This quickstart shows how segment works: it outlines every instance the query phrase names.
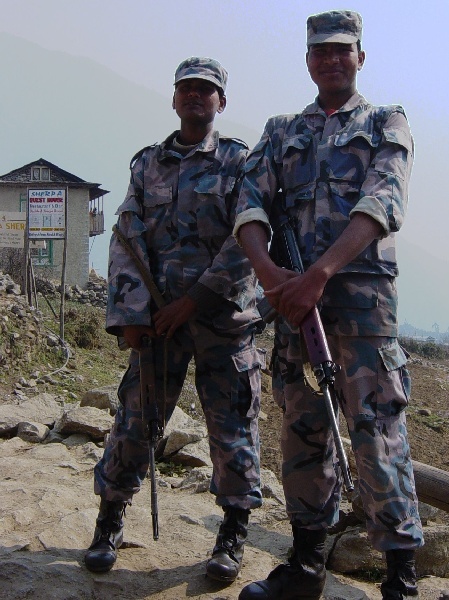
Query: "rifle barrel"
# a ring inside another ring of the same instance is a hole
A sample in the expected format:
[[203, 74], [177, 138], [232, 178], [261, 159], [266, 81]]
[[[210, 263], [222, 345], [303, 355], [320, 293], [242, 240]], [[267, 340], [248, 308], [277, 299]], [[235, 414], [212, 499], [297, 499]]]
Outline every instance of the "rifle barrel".
[[329, 418], [330, 418], [336, 452], [346, 492], [350, 495], [354, 490], [354, 485], [345, 451], [342, 442], [332, 400], [331, 391], [329, 386], [326, 382], [322, 384], [321, 389], [324, 397]]
[[149, 470], [150, 474], [151, 490], [151, 508], [152, 520], [153, 538], [156, 542], [159, 538], [158, 515], [157, 488], [156, 478], [155, 471], [155, 460], [154, 445], [150, 443], [150, 453]]
[[141, 390], [141, 402], [142, 420], [148, 436], [149, 444], [149, 475], [151, 486], [151, 506], [153, 537], [154, 540], [158, 540], [159, 536], [158, 517], [157, 487], [156, 475], [155, 449], [160, 438], [161, 429], [159, 425], [159, 418], [157, 402], [155, 392], [155, 372], [152, 340], [147, 336], [142, 336], [141, 342], [142, 346], [139, 353], [140, 380]]

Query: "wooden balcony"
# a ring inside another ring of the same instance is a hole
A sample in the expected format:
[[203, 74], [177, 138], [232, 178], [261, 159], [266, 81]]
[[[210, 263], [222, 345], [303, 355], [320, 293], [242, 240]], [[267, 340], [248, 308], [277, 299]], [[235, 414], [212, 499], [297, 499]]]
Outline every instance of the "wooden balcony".
[[104, 212], [96, 212], [95, 210], [91, 210], [89, 214], [89, 235], [90, 237], [98, 235], [103, 234], [105, 230], [104, 225]]

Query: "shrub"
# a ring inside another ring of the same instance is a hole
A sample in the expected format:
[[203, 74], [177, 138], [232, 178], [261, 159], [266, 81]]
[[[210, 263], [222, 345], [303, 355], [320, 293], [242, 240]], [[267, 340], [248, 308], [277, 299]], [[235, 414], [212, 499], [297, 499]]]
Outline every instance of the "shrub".
[[7, 274], [16, 282], [20, 283], [22, 279], [23, 269], [23, 249], [7, 248], [0, 248], [0, 270]]
[[101, 312], [91, 307], [83, 307], [81, 308], [70, 308], [65, 314], [65, 336], [70, 343], [84, 349], [98, 349], [101, 345], [101, 333], [104, 327], [104, 318]]
[[449, 350], [444, 346], [431, 341], [421, 341], [411, 338], [400, 338], [400, 343], [409, 353], [413, 353], [428, 359], [449, 359]]

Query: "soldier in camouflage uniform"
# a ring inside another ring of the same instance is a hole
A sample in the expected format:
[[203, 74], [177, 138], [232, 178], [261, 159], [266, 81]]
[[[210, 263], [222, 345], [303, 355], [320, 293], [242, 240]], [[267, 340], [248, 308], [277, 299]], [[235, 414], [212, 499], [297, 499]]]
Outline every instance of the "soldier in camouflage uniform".
[[[388, 576], [382, 587], [383, 599], [396, 599], [417, 595], [413, 555], [423, 542], [404, 414], [411, 390], [405, 355], [398, 342], [396, 278], [397, 274], [394, 233], [401, 227], [406, 209], [408, 186], [413, 157], [413, 144], [404, 110], [399, 106], [372, 106], [356, 90], [356, 73], [364, 66], [365, 54], [361, 49], [362, 20], [359, 14], [351, 11], [332, 11], [308, 17], [306, 66], [318, 89], [318, 98], [299, 114], [269, 118], [261, 139], [247, 159], [234, 232], [252, 263], [270, 304], [278, 311], [272, 365], [274, 398], [284, 412], [282, 433], [283, 479], [288, 514], [292, 524], [294, 553], [288, 564], [278, 566], [266, 579], [243, 588], [239, 600], [283, 600], [297, 598], [319, 599], [325, 582], [324, 544], [327, 530], [337, 521], [341, 487], [331, 428], [323, 397], [314, 395], [305, 383], [298, 325], [314, 305], [318, 304], [333, 360], [342, 367], [335, 382], [336, 394], [345, 417], [357, 463], [360, 494], [366, 515], [369, 537], [375, 548], [386, 553]], [[275, 213], [289, 217], [294, 225], [306, 272], [300, 275], [274, 265], [267, 250]]]
[[250, 510], [260, 506], [258, 413], [260, 404], [260, 370], [264, 363], [264, 355], [255, 347], [254, 334], [260, 320], [255, 301], [255, 274], [248, 260], [232, 235], [247, 146], [239, 140], [223, 137], [213, 127], [215, 115], [225, 109], [227, 72], [216, 60], [193, 57], [180, 64], [175, 74], [173, 104], [182, 125], [162, 143], [144, 148], [131, 161], [131, 181], [125, 200], [118, 210], [118, 227], [142, 262], [149, 266], [155, 283], [165, 302], [164, 307], [157, 306], [137, 267], [115, 234], [111, 239], [109, 266], [109, 297], [106, 328], [113, 335], [122, 336], [132, 349], [128, 369], [119, 387], [120, 406], [102, 458], [95, 468], [95, 492], [102, 498], [93, 542], [85, 557], [85, 564], [91, 571], [108, 571], [116, 561], [116, 550], [122, 542], [124, 508], [139, 489], [149, 467], [149, 446], [141, 415], [139, 358], [142, 336], [150, 336], [153, 348], [156, 396], [164, 399], [166, 418], [170, 418], [180, 395], [190, 360], [194, 358], [196, 386], [207, 423], [213, 472], [210, 490], [225, 513], [207, 570], [209, 577], [226, 582], [232, 582], [239, 572]]

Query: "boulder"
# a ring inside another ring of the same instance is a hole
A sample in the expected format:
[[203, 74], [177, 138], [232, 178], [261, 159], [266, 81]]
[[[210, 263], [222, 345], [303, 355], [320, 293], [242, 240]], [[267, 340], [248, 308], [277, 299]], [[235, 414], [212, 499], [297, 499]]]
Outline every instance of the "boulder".
[[26, 441], [37, 443], [43, 442], [48, 435], [50, 430], [46, 425], [39, 423], [32, 422], [26, 421], [18, 424], [17, 436], [22, 439]]
[[98, 409], [93, 407], [77, 407], [63, 413], [62, 417], [58, 421], [55, 425], [55, 432], [68, 436], [72, 434], [85, 433], [89, 435], [92, 440], [103, 440], [105, 435], [110, 431], [113, 424], [113, 419], [107, 411]]
[[94, 407], [100, 409], [107, 409], [113, 417], [117, 411], [119, 403], [117, 392], [117, 385], [108, 385], [100, 388], [92, 389], [86, 392], [83, 396], [80, 403], [80, 407], [87, 406]]
[[27, 398], [17, 404], [6, 404], [0, 405], [0, 437], [15, 435], [20, 422], [28, 421], [42, 424], [48, 427], [52, 427], [57, 420], [62, 416], [63, 409], [53, 396], [47, 393], [43, 393], [31, 398]]

